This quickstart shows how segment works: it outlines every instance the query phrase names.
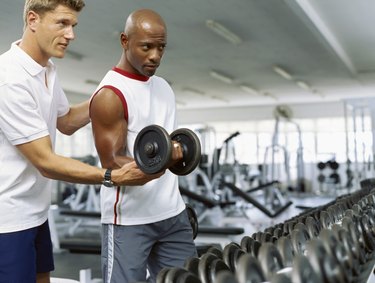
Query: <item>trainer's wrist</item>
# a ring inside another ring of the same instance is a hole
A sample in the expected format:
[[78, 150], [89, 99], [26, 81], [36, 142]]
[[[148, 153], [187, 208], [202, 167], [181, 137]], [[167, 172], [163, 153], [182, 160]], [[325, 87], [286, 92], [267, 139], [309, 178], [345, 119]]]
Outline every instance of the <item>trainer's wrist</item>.
[[106, 169], [102, 183], [104, 186], [108, 187], [112, 187], [114, 186], [114, 182], [112, 180], [112, 169], [108, 168], [109, 169]]

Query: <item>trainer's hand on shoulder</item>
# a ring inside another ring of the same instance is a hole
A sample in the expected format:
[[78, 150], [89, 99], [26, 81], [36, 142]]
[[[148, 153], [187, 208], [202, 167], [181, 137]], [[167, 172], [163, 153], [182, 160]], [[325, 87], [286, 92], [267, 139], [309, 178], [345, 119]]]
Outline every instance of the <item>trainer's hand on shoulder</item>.
[[162, 172], [154, 174], [147, 174], [140, 170], [135, 161], [134, 161], [127, 163], [120, 168], [112, 171], [112, 178], [113, 182], [117, 185], [121, 185], [136, 186], [143, 185], [152, 180], [158, 178], [164, 174], [165, 170]]

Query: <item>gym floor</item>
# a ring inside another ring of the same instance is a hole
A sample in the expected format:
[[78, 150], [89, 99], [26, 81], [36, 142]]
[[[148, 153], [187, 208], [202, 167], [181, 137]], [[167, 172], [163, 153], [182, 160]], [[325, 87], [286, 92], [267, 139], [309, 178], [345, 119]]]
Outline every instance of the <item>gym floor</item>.
[[94, 254], [79, 254], [71, 253], [67, 251], [62, 251], [54, 254], [55, 266], [55, 271], [51, 273], [52, 277], [72, 279], [79, 280], [80, 270], [90, 269], [93, 279], [101, 279], [100, 259], [100, 255]]

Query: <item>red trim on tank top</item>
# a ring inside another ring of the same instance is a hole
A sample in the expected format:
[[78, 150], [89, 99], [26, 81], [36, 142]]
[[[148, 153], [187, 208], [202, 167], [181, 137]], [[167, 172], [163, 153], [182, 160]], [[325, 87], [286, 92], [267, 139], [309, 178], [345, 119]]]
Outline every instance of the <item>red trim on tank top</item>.
[[131, 79], [142, 81], [146, 81], [150, 78], [147, 76], [141, 75], [128, 72], [122, 69], [115, 67], [113, 67], [112, 70], [118, 73]]
[[[91, 105], [93, 97], [102, 89], [105, 88], [112, 90], [119, 98], [121, 101], [123, 107], [124, 113], [124, 118], [128, 123], [128, 109], [126, 100], [124, 96], [121, 91], [117, 88], [113, 86], [109, 85], [105, 85], [103, 86], [95, 92], [93, 96], [90, 101], [89, 109], [91, 109]], [[91, 113], [89, 115], [91, 118]]]
[[116, 198], [114, 205], [114, 225], [117, 225], [118, 223], [117, 218], [118, 214], [117, 211], [117, 207], [119, 203], [119, 197], [121, 189], [119, 185], [118, 187], [117, 185]]

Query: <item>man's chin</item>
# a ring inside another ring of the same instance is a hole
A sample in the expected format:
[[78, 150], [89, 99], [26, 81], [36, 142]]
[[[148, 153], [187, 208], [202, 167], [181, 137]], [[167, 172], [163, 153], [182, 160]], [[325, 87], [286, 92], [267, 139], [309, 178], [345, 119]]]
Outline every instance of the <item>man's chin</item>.
[[148, 77], [149, 77], [153, 76], [156, 72], [156, 70], [154, 71], [144, 72], [144, 75]]
[[65, 57], [65, 52], [57, 52], [51, 56], [57, 58], [61, 59]]

